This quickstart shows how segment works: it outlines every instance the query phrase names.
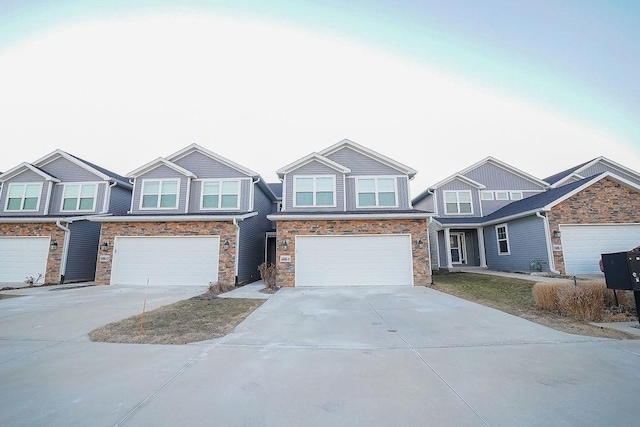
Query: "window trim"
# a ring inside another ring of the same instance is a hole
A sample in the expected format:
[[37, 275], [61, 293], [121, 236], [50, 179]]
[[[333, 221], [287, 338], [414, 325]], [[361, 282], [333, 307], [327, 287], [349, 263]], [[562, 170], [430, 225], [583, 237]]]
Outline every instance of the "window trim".
[[[495, 200], [500, 201], [506, 201], [510, 199], [510, 195], [509, 191], [505, 190], [498, 190], [496, 191], [495, 192]], [[499, 194], [504, 194], [503, 198], [499, 196]]]
[[[200, 210], [206, 211], [225, 210], [240, 210], [242, 186], [241, 183], [242, 183], [241, 179], [235, 178], [221, 179], [205, 179], [201, 180], [200, 191]], [[222, 191], [222, 182], [236, 182], [238, 186], [237, 197], [237, 202], [235, 207], [221, 207], [223, 194]], [[204, 189], [205, 183], [210, 183], [213, 182], [220, 182], [220, 190], [218, 207], [204, 207]]]
[[[336, 175], [294, 175], [293, 178], [293, 193], [292, 207], [297, 208], [326, 208], [337, 207], [337, 190]], [[317, 198], [316, 197], [316, 178], [331, 178], [333, 182], [333, 205], [318, 205], [316, 202]], [[313, 197], [313, 205], [297, 205], [297, 182], [298, 178], [307, 179], [311, 178], [313, 183], [312, 195]]]
[[[62, 183], [62, 190], [60, 206], [59, 212], [91, 212], [95, 211], [97, 199], [99, 183], [95, 182], [70, 182], [68, 183]], [[64, 207], [65, 193], [67, 186], [79, 186], [78, 198], [76, 205], [76, 209], [65, 210]], [[89, 186], [94, 185], [93, 203], [91, 209], [80, 209], [80, 197], [83, 186]]]
[[[496, 235], [496, 239], [498, 255], [502, 256], [505, 255], [510, 255], [510, 243], [509, 239], [508, 224], [506, 223], [502, 223], [504, 224], [499, 224], [495, 226]], [[505, 241], [507, 245], [507, 251], [505, 252], [501, 252], [500, 245], [500, 241]], [[498, 229], [500, 228], [504, 228], [505, 232], [505, 236], [504, 240], [499, 238], [499, 233]]]
[[[397, 176], [356, 176], [355, 179], [355, 202], [356, 208], [363, 209], [375, 209], [396, 208], [399, 206], [398, 193], [398, 181]], [[378, 179], [393, 179], [394, 187], [394, 198], [395, 202], [394, 205], [382, 206], [379, 203]], [[374, 181], [374, 189], [375, 205], [369, 206], [361, 206], [359, 202], [359, 184], [360, 180], [371, 180], [372, 178]]]
[[[147, 179], [142, 179], [140, 189], [139, 210], [175, 210], [179, 208], [180, 202], [180, 198], [181, 178], [149, 178]], [[161, 203], [161, 197], [162, 183], [164, 182], [177, 181], [176, 200], [176, 205], [173, 207], [159, 207], [161, 206], [151, 207], [143, 207], [144, 194], [144, 187], [145, 183], [150, 181], [158, 181], [160, 185], [158, 196], [158, 205]]]
[[[474, 215], [473, 198], [470, 190], [444, 190], [442, 200], [443, 201], [444, 209], [446, 215]], [[460, 213], [460, 205], [459, 194], [462, 193], [469, 193], [469, 200], [470, 208], [471, 212], [467, 213]], [[448, 212], [446, 198], [447, 193], [452, 193], [456, 194], [456, 198], [457, 212]]]
[[[6, 189], [6, 193], [4, 209], [5, 212], [13, 213], [20, 212], [38, 212], [40, 209], [40, 204], [42, 196], [43, 182], [16, 182], [14, 183], [8, 183]], [[38, 199], [37, 197], [36, 209], [23, 209], [24, 204], [26, 188], [27, 185], [39, 185]], [[24, 187], [21, 198], [21, 209], [8, 209], [10, 190], [13, 185], [23, 185]]]
[[[495, 200], [494, 193], [493, 191], [482, 190], [481, 192], [480, 190], [480, 197], [481, 201], [491, 201]], [[487, 197], [484, 196], [489, 196]]]
[[[522, 200], [524, 197], [523, 191], [511, 191], [509, 192], [510, 200], [518, 201], [516, 200]], [[514, 194], [520, 194], [520, 197], [518, 198], [514, 198]]]

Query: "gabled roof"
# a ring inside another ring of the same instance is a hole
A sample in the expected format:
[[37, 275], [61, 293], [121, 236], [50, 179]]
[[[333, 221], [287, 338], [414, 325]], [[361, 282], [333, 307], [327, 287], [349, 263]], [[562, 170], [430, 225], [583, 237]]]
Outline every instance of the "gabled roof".
[[172, 169], [185, 176], [193, 178], [197, 178], [195, 174], [164, 158], [160, 157], [128, 173], [127, 176], [131, 178], [136, 178], [141, 175], [162, 165], [166, 166]]
[[348, 139], [343, 139], [343, 140], [319, 152], [320, 155], [327, 156], [346, 147], [347, 147], [361, 154], [371, 158], [410, 176], [408, 178], [413, 178], [417, 172], [416, 170], [368, 148], [354, 142]]
[[314, 152], [304, 157], [281, 168], [277, 172], [278, 176], [281, 177], [285, 174], [290, 172], [313, 161], [317, 161], [341, 173], [349, 173], [352, 171], [350, 169], [321, 155], [321, 154]]
[[186, 156], [191, 153], [196, 151], [233, 169], [252, 177], [258, 176], [259, 174], [226, 158], [203, 147], [195, 143], [194, 143], [186, 147], [171, 155], [166, 157], [167, 160], [174, 162]]
[[60, 180], [45, 172], [39, 168], [32, 165], [26, 162], [24, 162], [19, 165], [11, 169], [0, 175], [0, 182], [3, 182], [9, 179], [18, 175], [26, 170], [29, 170], [41, 176], [44, 180], [56, 182], [60, 182]]
[[127, 182], [125, 178], [108, 170], [81, 159], [62, 150], [58, 149], [32, 163], [34, 166], [41, 167], [60, 157], [64, 158], [104, 180], [118, 181], [126, 186], [131, 187], [131, 185]]
[[586, 177], [580, 173], [598, 163], [603, 163], [613, 169], [617, 169], [629, 174], [636, 176], [640, 179], [640, 174], [637, 172], [615, 162], [605, 157], [601, 156], [564, 171], [547, 178], [548, 182], [550, 182], [552, 187], [558, 187], [573, 177], [580, 179]]

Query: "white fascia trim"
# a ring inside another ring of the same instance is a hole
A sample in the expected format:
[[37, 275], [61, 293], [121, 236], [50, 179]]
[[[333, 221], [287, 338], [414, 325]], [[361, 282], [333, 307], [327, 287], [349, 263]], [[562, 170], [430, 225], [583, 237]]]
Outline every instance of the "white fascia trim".
[[95, 221], [106, 216], [102, 214], [97, 214], [95, 215], [90, 215], [67, 217], [62, 216], [56, 217], [0, 217], [0, 223], [54, 223], [58, 221], [69, 223], [84, 220]]
[[4, 182], [13, 177], [17, 176], [23, 172], [27, 169], [37, 174], [42, 177], [47, 181], [60, 182], [60, 180], [48, 174], [34, 166], [26, 162], [24, 162], [19, 165], [11, 169], [0, 175], [0, 181]]
[[343, 148], [348, 147], [359, 153], [384, 164], [412, 177], [417, 173], [417, 170], [394, 160], [377, 152], [348, 139], [343, 139], [343, 140], [319, 152], [320, 155], [327, 156], [338, 151]]
[[86, 170], [90, 172], [104, 180], [109, 180], [113, 178], [105, 174], [92, 167], [80, 160], [74, 157], [62, 150], [59, 149], [32, 163], [39, 167], [43, 166], [55, 160], [59, 157], [62, 157], [69, 161]]
[[135, 215], [117, 216], [97, 217], [87, 218], [91, 221], [98, 222], [180, 222], [189, 221], [212, 222], [242, 220], [258, 215], [258, 211], [240, 215], [211, 216], [201, 215], [173, 215], [169, 216], [155, 215]]
[[573, 196], [579, 192], [599, 181], [605, 178], [609, 178], [614, 181], [640, 192], [640, 186], [608, 171], [600, 174], [596, 176], [592, 179], [568, 193], [549, 204], [544, 207], [543, 210], [549, 210], [553, 207]]
[[445, 179], [429, 187], [429, 189], [435, 189], [444, 185], [456, 179], [458, 179], [470, 185], [479, 189], [486, 189], [486, 186], [465, 176], [459, 173], [455, 173], [457, 174], [452, 175]]
[[226, 158], [203, 147], [195, 143], [193, 143], [186, 147], [171, 155], [166, 157], [167, 160], [174, 162], [188, 155], [195, 151], [197, 151], [212, 159], [217, 161], [238, 171], [249, 176], [253, 177], [259, 174]]
[[281, 168], [276, 171], [277, 175], [282, 175], [287, 174], [294, 170], [299, 168], [313, 161], [317, 161], [341, 173], [350, 173], [352, 170], [321, 155], [314, 152], [304, 157]]
[[267, 215], [267, 219], [274, 221], [303, 220], [347, 220], [352, 219], [356, 220], [373, 219], [427, 219], [434, 215], [430, 213], [407, 213], [367, 214], [345, 214], [337, 213], [335, 214], [300, 215], [288, 215], [284, 216], [278, 215]]
[[190, 171], [187, 170], [178, 165], [163, 158], [160, 157], [156, 159], [135, 170], [128, 173], [127, 177], [135, 179], [143, 174], [155, 169], [163, 165], [168, 167], [174, 170], [187, 177], [196, 178], [198, 177]]

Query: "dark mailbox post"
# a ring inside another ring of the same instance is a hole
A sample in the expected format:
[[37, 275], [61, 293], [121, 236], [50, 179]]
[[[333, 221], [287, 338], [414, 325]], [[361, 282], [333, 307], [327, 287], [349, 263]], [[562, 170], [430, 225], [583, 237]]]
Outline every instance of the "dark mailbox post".
[[628, 252], [623, 252], [604, 254], [601, 255], [606, 284], [607, 288], [615, 290], [633, 290], [636, 308], [636, 313], [640, 323], [640, 246]]

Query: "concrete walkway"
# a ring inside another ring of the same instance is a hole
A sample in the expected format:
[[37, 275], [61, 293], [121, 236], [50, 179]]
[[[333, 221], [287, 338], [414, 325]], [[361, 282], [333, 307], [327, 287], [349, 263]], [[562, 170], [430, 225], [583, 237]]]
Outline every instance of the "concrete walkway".
[[[545, 283], [573, 283], [573, 280], [561, 277], [541, 275], [537, 274], [519, 273], [505, 272], [485, 269], [478, 267], [477, 268], [471, 267], [467, 267], [455, 270], [459, 272], [490, 275], [499, 276]], [[602, 277], [603, 281], [604, 277]]]

